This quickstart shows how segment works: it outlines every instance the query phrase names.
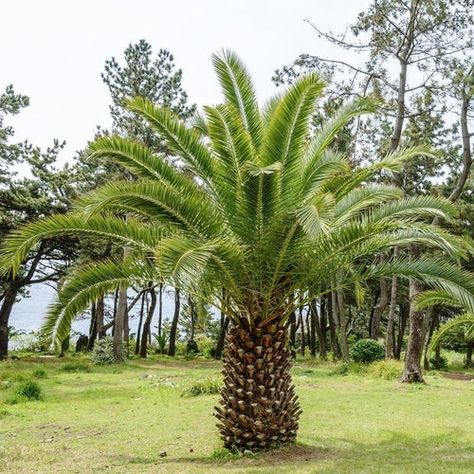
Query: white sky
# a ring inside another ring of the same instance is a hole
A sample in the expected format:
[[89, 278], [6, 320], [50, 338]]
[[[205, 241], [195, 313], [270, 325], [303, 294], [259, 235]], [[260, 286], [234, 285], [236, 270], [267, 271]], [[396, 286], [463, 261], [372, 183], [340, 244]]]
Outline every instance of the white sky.
[[211, 66], [210, 54], [222, 48], [231, 48], [241, 56], [254, 78], [259, 95], [263, 100], [275, 92], [271, 77], [275, 69], [290, 62], [302, 52], [347, 60], [345, 54], [321, 40], [303, 19], [308, 17], [321, 28], [341, 32], [369, 5], [369, 0], [131, 0], [6, 0], [1, 3], [0, 54], [0, 90], [13, 83], [16, 91], [30, 97], [32, 105], [8, 122], [15, 126], [17, 140], [27, 138], [33, 143], [46, 147], [55, 138], [66, 140], [68, 145], [62, 157], [68, 159], [92, 137], [96, 125], [108, 126], [108, 92], [100, 77], [106, 59], [114, 56], [120, 61], [128, 44], [144, 38], [152, 44], [154, 52], [163, 47], [174, 53], [176, 65], [183, 70], [184, 86], [192, 102], [201, 105], [220, 101], [219, 88]]

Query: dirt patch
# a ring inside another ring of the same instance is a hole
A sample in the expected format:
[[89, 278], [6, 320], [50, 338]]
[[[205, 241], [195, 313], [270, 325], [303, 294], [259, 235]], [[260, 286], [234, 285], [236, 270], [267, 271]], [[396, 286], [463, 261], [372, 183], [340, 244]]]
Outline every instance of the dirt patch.
[[474, 374], [457, 373], [453, 372], [442, 372], [442, 376], [446, 378], [457, 380], [469, 381], [474, 380]]

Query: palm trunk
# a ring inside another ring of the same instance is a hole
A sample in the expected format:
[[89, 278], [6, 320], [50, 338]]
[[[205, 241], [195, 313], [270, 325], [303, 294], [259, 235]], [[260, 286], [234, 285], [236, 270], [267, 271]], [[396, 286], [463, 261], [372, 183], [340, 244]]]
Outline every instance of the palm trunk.
[[252, 328], [242, 325], [233, 326], [226, 337], [224, 361], [224, 384], [221, 394], [220, 406], [216, 407], [216, 415], [219, 421], [218, 426], [222, 438], [226, 447], [241, 451], [262, 449], [271, 445], [281, 445], [295, 441], [301, 411], [290, 375], [291, 356], [287, 346], [287, 328], [270, 325], [264, 328]]

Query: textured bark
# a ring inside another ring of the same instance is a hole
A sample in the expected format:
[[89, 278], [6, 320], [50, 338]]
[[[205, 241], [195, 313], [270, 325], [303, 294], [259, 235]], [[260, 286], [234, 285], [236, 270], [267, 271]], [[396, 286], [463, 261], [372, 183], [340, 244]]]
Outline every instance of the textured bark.
[[287, 329], [271, 325], [264, 328], [249, 328], [245, 326], [233, 326], [226, 337], [223, 374], [224, 384], [221, 394], [220, 406], [216, 407], [216, 415], [219, 421], [217, 426], [226, 447], [231, 449], [255, 451], [273, 445], [280, 445], [293, 442], [296, 436], [301, 410], [292, 384], [290, 370], [291, 358], [287, 345]]
[[170, 329], [169, 341], [168, 356], [175, 356], [176, 348], [176, 341], [177, 327], [179, 318], [180, 308], [180, 293], [179, 289], [175, 289], [175, 306], [174, 313]]
[[413, 298], [421, 291], [422, 287], [421, 283], [416, 280], [410, 280], [409, 288], [410, 300], [410, 311], [409, 315], [410, 327], [409, 338], [404, 370], [401, 381], [405, 383], [424, 383], [423, 375], [421, 367], [421, 361], [424, 344], [424, 311], [417, 311], [413, 302]]

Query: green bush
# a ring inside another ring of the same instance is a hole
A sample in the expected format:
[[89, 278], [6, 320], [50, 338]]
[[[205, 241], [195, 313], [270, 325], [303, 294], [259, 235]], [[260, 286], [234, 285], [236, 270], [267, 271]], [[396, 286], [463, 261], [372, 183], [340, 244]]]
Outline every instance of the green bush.
[[444, 370], [448, 368], [448, 362], [449, 364], [448, 358], [444, 355], [440, 355], [438, 359], [434, 356], [429, 359], [430, 364], [431, 368], [438, 370]]
[[30, 380], [22, 383], [17, 387], [12, 397], [7, 401], [11, 404], [16, 404], [25, 401], [38, 401], [43, 399], [43, 395], [42, 390], [39, 384], [35, 381]]
[[197, 382], [192, 385], [185, 390], [182, 395], [185, 396], [195, 396], [213, 394], [221, 393], [220, 392], [222, 385], [222, 381], [218, 379], [210, 379]]
[[92, 352], [91, 359], [94, 364], [101, 365], [108, 365], [123, 362], [126, 358], [125, 350], [122, 346], [120, 354], [118, 357], [115, 356], [113, 348], [113, 338], [109, 336], [104, 338], [97, 341]]
[[391, 380], [398, 379], [401, 377], [403, 370], [403, 366], [402, 362], [394, 360], [382, 360], [372, 363], [369, 367], [369, 372], [372, 376], [386, 380]]
[[351, 349], [350, 354], [351, 358], [356, 362], [363, 363], [367, 364], [384, 358], [384, 349], [377, 341], [370, 339], [361, 339], [354, 344]]
[[90, 372], [91, 370], [90, 366], [86, 363], [82, 362], [71, 362], [64, 364], [61, 368], [62, 371], [71, 373], [72, 372]]
[[34, 377], [40, 379], [45, 378], [47, 377], [47, 373], [45, 369], [43, 367], [39, 367], [34, 369], [33, 374]]
[[366, 365], [364, 364], [353, 362], [346, 362], [340, 364], [328, 374], [330, 375], [340, 375], [344, 376], [349, 375], [365, 375], [368, 369]]

